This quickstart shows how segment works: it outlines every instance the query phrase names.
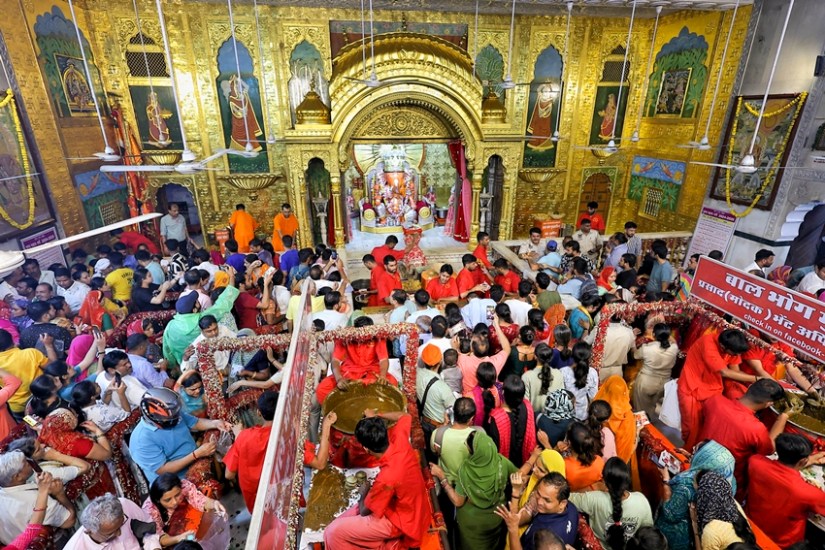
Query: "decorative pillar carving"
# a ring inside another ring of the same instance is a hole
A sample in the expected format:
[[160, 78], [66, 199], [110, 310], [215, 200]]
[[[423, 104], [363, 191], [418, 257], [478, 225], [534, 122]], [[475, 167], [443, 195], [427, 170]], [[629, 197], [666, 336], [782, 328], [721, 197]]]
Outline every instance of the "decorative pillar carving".
[[305, 172], [301, 171], [300, 175], [298, 175], [298, 186], [300, 191], [292, 204], [294, 210], [298, 216], [299, 224], [299, 229], [298, 248], [312, 247], [311, 213], [307, 206], [307, 200], [308, 192]]
[[341, 203], [341, 180], [339, 175], [331, 175], [330, 180], [331, 196], [333, 204], [334, 222], [334, 232], [335, 240], [334, 247], [337, 249], [343, 249], [345, 245], [344, 236], [343, 213]]
[[472, 174], [472, 219], [469, 238], [468, 249], [473, 251], [478, 244], [476, 236], [479, 231], [480, 223], [480, 195], [482, 187], [483, 173], [483, 168], [476, 166]]

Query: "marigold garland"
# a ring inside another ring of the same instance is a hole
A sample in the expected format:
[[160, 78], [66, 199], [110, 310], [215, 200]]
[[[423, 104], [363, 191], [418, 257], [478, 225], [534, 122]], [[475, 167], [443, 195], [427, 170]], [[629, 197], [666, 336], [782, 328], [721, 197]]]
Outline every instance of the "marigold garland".
[[[773, 180], [783, 156], [797, 119], [802, 110], [802, 106], [807, 96], [807, 92], [803, 92], [787, 104], [775, 110], [763, 113], [763, 119], [772, 117], [783, 113], [799, 103], [799, 108], [795, 111], [787, 132], [772, 162], [759, 190], [750, 204], [743, 212], [739, 212], [734, 209], [731, 198], [731, 168], [725, 169], [725, 192], [726, 202], [731, 214], [737, 218], [741, 218], [749, 215], [762, 198], [765, 191]], [[737, 103], [728, 147], [727, 164], [732, 166], [734, 145], [738, 127], [738, 119], [743, 105], [748, 113], [754, 116], [759, 117], [759, 110], [739, 96]]]
[[18, 144], [20, 148], [20, 154], [27, 186], [28, 200], [28, 212], [26, 221], [21, 224], [14, 220], [0, 204], [0, 217], [13, 227], [19, 230], [27, 229], [33, 224], [35, 215], [34, 183], [31, 176], [30, 163], [25, 138], [20, 120], [18, 115], [13, 92], [11, 89], [7, 89], [5, 98], [0, 101], [0, 108], [8, 107], [15, 127], [15, 132]]

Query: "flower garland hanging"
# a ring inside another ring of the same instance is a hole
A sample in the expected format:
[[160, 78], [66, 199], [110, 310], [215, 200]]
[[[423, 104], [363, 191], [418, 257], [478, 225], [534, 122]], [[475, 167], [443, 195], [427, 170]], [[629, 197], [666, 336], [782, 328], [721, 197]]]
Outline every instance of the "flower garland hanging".
[[16, 137], [20, 151], [20, 156], [27, 186], [28, 200], [28, 214], [25, 222], [19, 223], [11, 217], [2, 205], [0, 205], [0, 217], [13, 227], [19, 230], [27, 229], [33, 224], [35, 215], [34, 183], [31, 176], [30, 163], [24, 135], [21, 123], [18, 115], [13, 93], [11, 89], [7, 89], [5, 98], [0, 101], [0, 108], [9, 107], [9, 111], [14, 124]]
[[[784, 137], [769, 167], [766, 175], [758, 191], [751, 202], [743, 212], [736, 211], [732, 203], [731, 194], [731, 168], [725, 169], [725, 196], [727, 205], [731, 214], [738, 218], [742, 218], [749, 215], [762, 198], [767, 188], [774, 180], [775, 175], [783, 156], [797, 119], [801, 111], [801, 107], [807, 96], [807, 92], [803, 92], [785, 105], [773, 111], [766, 111], [763, 115], [764, 120], [784, 113], [793, 107], [799, 105], [795, 111], [787, 132]], [[727, 164], [732, 166], [733, 162], [734, 146], [737, 133], [739, 117], [743, 106], [748, 113], [755, 117], [759, 117], [759, 109], [745, 101], [742, 97], [738, 97], [737, 103], [728, 145]]]

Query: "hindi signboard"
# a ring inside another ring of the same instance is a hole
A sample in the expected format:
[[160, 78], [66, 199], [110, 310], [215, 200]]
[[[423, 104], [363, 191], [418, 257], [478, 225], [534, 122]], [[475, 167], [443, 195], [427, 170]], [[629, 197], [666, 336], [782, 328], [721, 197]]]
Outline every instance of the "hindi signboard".
[[730, 212], [726, 211], [703, 207], [699, 217], [687, 252], [685, 256], [685, 264], [693, 253], [706, 254], [713, 250], [718, 250], [725, 253], [732, 238], [737, 220]]
[[[24, 238], [19, 239], [20, 245], [23, 252], [29, 249], [51, 242], [57, 241], [59, 238], [57, 231], [54, 227], [50, 227], [42, 231], [35, 233]], [[66, 262], [62, 247], [56, 245], [55, 247], [33, 254], [26, 254], [26, 258], [33, 258], [37, 260], [44, 271], [51, 265], [57, 263], [66, 266]]]
[[825, 363], [825, 304], [812, 297], [789, 289], [703, 256], [700, 260], [694, 278], [691, 290], [692, 296], [748, 324], [820, 361]]

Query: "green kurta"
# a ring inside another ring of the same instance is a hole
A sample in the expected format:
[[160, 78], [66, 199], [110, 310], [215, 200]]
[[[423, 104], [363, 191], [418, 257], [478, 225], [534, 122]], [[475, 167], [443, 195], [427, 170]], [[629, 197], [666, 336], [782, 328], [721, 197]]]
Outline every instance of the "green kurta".
[[165, 329], [163, 335], [163, 354], [171, 366], [176, 367], [180, 365], [184, 351], [197, 337], [200, 333], [198, 322], [204, 315], [212, 315], [219, 321], [226, 313], [230, 312], [239, 293], [237, 288], [229, 286], [219, 297], [213, 306], [202, 312], [185, 314], [177, 313], [171, 320]]

